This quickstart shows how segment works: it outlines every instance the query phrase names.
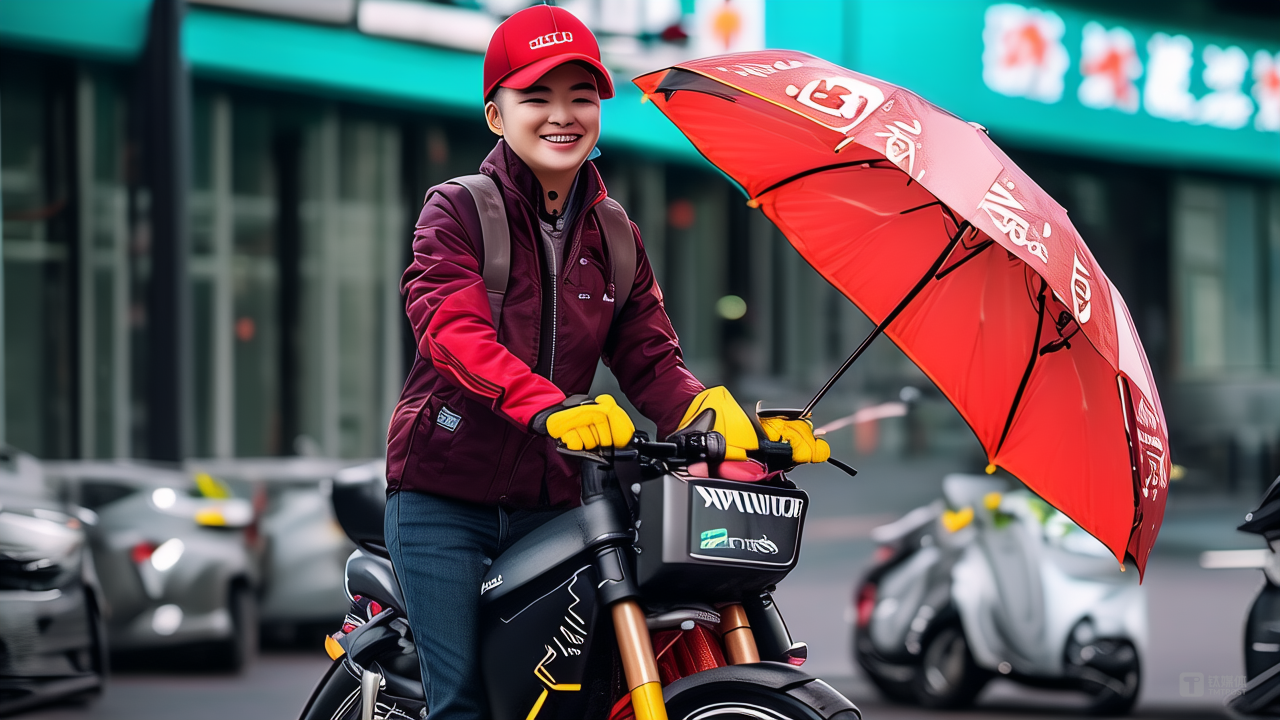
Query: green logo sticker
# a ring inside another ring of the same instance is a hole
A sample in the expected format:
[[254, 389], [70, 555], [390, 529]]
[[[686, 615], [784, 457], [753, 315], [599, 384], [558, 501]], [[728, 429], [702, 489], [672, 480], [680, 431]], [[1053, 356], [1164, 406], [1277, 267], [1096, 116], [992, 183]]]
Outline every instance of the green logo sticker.
[[728, 546], [728, 536], [726, 528], [719, 528], [701, 532], [700, 537], [700, 549], [723, 548]]

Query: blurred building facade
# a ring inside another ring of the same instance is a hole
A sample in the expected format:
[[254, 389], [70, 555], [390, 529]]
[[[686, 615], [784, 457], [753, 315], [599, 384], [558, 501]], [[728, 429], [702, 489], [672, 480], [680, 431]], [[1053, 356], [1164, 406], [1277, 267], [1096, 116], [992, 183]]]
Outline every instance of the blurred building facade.
[[[387, 420], [414, 349], [397, 288], [418, 208], [430, 185], [474, 170], [494, 141], [480, 120], [480, 54], [495, 23], [527, 2], [379, 0], [133, 0], [0, 0], [0, 154], [3, 230], [5, 436], [44, 458], [230, 456], [312, 453], [356, 457], [380, 454]], [[1187, 483], [1249, 489], [1280, 471], [1280, 43], [1280, 14], [1266, 3], [1220, 0], [1161, 3], [804, 0], [565, 0], [598, 31], [620, 95], [605, 104], [600, 170], [641, 229], [691, 366], [704, 382], [728, 382], [742, 401], [802, 402], [859, 342], [871, 324], [808, 267], [769, 223], [625, 82], [632, 76], [694, 55], [767, 46], [796, 48], [909, 88], [968, 120], [976, 121], [1064, 206], [1131, 308], [1161, 386], [1173, 436], [1175, 461], [1189, 468]], [[978, 447], [959, 418], [902, 355], [882, 340], [819, 408], [819, 423], [873, 403], [919, 396], [907, 418], [860, 430], [859, 449], [958, 454], [961, 462], [978, 462]], [[183, 57], [177, 100], [166, 104], [161, 80], [164, 34]], [[156, 202], [163, 196], [175, 216], [166, 220]]]

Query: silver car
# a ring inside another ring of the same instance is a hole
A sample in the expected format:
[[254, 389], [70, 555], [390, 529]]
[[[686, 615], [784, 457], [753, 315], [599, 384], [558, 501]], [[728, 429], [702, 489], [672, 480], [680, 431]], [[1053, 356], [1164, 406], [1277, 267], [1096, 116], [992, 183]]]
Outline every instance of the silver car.
[[259, 568], [251, 546], [255, 515], [250, 501], [232, 497], [225, 487], [207, 481], [199, 484], [187, 471], [161, 466], [123, 461], [46, 462], [48, 478], [68, 501], [97, 513], [98, 521], [89, 533], [94, 559], [111, 612], [107, 629], [112, 653], [196, 646], [210, 650], [210, 665], [238, 672], [256, 656]]
[[63, 505], [46, 490], [38, 461], [30, 455], [0, 445], [0, 713], [6, 714], [50, 700], [97, 694], [103, 686], [106, 664], [102, 598], [85, 534], [85, 525], [94, 521], [93, 513]]
[[343, 618], [348, 609], [343, 589], [345, 561], [354, 548], [334, 518], [329, 495], [330, 481], [339, 471], [366, 461], [311, 457], [284, 457], [276, 458], [220, 459], [191, 460], [186, 465], [195, 472], [208, 474], [230, 485], [239, 496], [252, 498], [262, 509], [261, 529], [265, 540], [264, 589], [261, 610], [262, 629], [268, 639], [289, 643], [310, 639], [308, 629], [318, 628], [315, 638], [322, 637], [326, 629]]

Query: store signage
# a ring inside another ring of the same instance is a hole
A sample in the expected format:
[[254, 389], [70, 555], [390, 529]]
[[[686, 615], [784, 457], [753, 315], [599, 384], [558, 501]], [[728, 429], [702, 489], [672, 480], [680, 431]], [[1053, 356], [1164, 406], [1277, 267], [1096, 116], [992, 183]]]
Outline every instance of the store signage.
[[913, 16], [909, 33], [889, 32], [901, 19], [895, 3], [851, 0], [853, 34], [845, 47], [845, 66], [909, 89], [962, 118], [984, 125], [999, 145], [1151, 165], [1280, 175], [1280, 40], [1273, 34], [1230, 34], [1214, 29], [1229, 26], [1229, 15], [1214, 13], [1209, 24], [1193, 25], [1174, 12], [1127, 17], [1054, 0], [951, 0], [929, 4], [929, 12]]
[[[1124, 24], [1087, 20], [1079, 30], [1080, 43], [1069, 47], [1066, 21], [1051, 9], [1007, 3], [988, 6], [984, 16], [982, 61], [984, 85], [1001, 94], [1053, 105], [1073, 98], [1088, 109], [1145, 115], [1167, 121], [1235, 130], [1249, 127], [1262, 132], [1280, 133], [1280, 51], [1258, 49], [1251, 55], [1237, 45], [1196, 40], [1184, 34], [1156, 31], [1141, 37]], [[1194, 75], [1199, 74], [1205, 92], [1192, 92]], [[1079, 73], [1067, 75], [1074, 64]]]

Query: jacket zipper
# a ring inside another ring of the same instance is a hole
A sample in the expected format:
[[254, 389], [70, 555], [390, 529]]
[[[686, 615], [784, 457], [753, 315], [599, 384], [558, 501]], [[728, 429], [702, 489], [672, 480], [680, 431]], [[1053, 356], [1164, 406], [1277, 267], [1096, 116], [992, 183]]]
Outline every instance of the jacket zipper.
[[[555, 362], [556, 338], [558, 331], [558, 298], [559, 270], [554, 245], [542, 232], [536, 209], [527, 199], [522, 196], [520, 198], [532, 216], [533, 231], [541, 238], [544, 249], [549, 260], [548, 266], [552, 288], [552, 325], [550, 358], [547, 379], [553, 383]], [[579, 222], [573, 241], [568, 248], [567, 257], [574, 256], [578, 252], [581, 239], [582, 223]], [[585, 220], [586, 216], [607, 194], [599, 190], [596, 196], [582, 212], [581, 220]], [[567, 261], [565, 267], [569, 267]]]
[[[542, 232], [539, 224], [539, 235], [542, 239], [549, 261], [548, 265], [551, 281], [552, 303], [552, 326], [550, 356], [550, 361], [548, 371], [548, 380], [554, 382], [554, 374], [557, 336], [558, 332], [558, 289], [560, 269], [555, 249], [555, 243]], [[603, 199], [603, 194], [599, 194], [589, 206], [585, 208], [577, 223], [566, 254], [570, 261], [579, 251], [586, 215]], [[570, 266], [566, 261], [565, 268]]]
[[539, 235], [542, 240], [548, 259], [548, 267], [551, 283], [552, 302], [551, 309], [551, 337], [550, 360], [548, 368], [548, 380], [554, 383], [554, 376], [556, 345], [556, 338], [558, 330], [558, 268], [554, 242], [539, 228]]

